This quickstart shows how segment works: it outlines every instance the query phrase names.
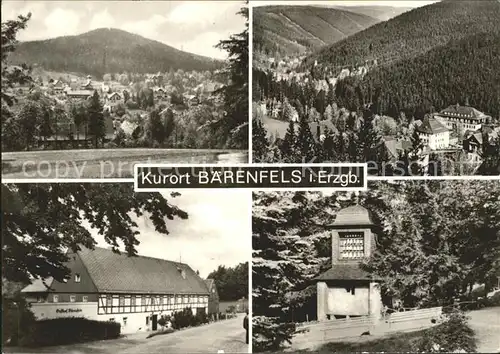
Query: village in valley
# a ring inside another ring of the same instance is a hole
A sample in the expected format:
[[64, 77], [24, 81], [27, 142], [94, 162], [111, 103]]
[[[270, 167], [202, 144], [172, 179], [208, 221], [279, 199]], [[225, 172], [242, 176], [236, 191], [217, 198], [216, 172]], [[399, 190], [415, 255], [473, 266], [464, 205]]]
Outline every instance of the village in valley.
[[[115, 15], [121, 22], [114, 27], [99, 25], [100, 13], [116, 7], [119, 3], [93, 4], [81, 9], [81, 4], [67, 5], [81, 11], [63, 10], [86, 19], [68, 33], [43, 19], [44, 14], [61, 11], [55, 4], [39, 6], [28, 1], [24, 8], [11, 1], [2, 6], [10, 13], [7, 20], [2, 19], [2, 34], [5, 38], [5, 51], [2, 55], [2, 174], [12, 177], [56, 176], [127, 176], [131, 174], [133, 163], [143, 161], [213, 163], [248, 160], [248, 54], [246, 50], [248, 42], [246, 3], [236, 1], [217, 5], [219, 12], [207, 7], [216, 22], [186, 23], [190, 30], [182, 33], [182, 38], [194, 40], [210, 26], [217, 26], [209, 40], [196, 45], [191, 41], [186, 51], [181, 36], [173, 37], [170, 29], [185, 18], [176, 14], [206, 5], [179, 2], [163, 4], [172, 18], [161, 17], [162, 30], [157, 28], [152, 32], [144, 32], [142, 27], [129, 29], [131, 21], [139, 21], [140, 16], [156, 16], [150, 3], [132, 5], [139, 17], [133, 19], [130, 12]], [[37, 26], [50, 28], [50, 33], [39, 37]], [[100, 164], [104, 160], [112, 170], [104, 173]], [[72, 163], [85, 168], [82, 174], [70, 167]], [[128, 165], [122, 171], [119, 161]], [[57, 165], [61, 161], [66, 164], [61, 167]]]
[[[165, 73], [145, 74], [104, 74], [102, 78], [95, 78], [90, 75], [51, 74], [36, 68], [30, 73], [35, 79], [28, 84], [15, 86], [11, 92], [19, 101], [19, 114], [24, 117], [21, 112], [29, 112], [33, 115], [25, 118], [36, 121], [32, 136], [26, 136], [26, 150], [47, 149], [60, 149], [98, 147], [147, 147], [198, 148], [211, 147], [218, 142], [208, 142], [202, 136], [198, 140], [196, 136], [198, 128], [224, 114], [223, 102], [220, 95], [215, 92], [223, 86], [223, 75], [221, 70], [199, 72], [178, 70]], [[51, 117], [43, 116], [44, 111], [55, 112]], [[97, 108], [97, 115], [88, 114]], [[23, 70], [19, 66], [10, 70]]]
[[[377, 66], [377, 59], [356, 67], [338, 69], [337, 77], [333, 72], [316, 61], [313, 69], [327, 73], [316, 78], [309, 71], [300, 67], [306, 56], [278, 59], [261, 54], [254, 57], [254, 62], [260, 60], [254, 67], [258, 74], [254, 94], [254, 117], [260, 121], [267, 134], [270, 146], [276, 146], [281, 153], [270, 152], [277, 160], [286, 161], [289, 155], [279, 148], [288, 139], [287, 134], [292, 124], [296, 133], [300, 131], [300, 120], [306, 119], [311, 135], [317, 145], [324, 145], [327, 137], [336, 137], [337, 141], [330, 141], [334, 151], [331, 155], [339, 157], [327, 161], [353, 161], [357, 158], [356, 153], [349, 155], [349, 146], [357, 144], [359, 140], [349, 129], [359, 132], [365, 114], [338, 105], [335, 98], [336, 89], [346, 79], [362, 79], [372, 68]], [[399, 121], [391, 116], [378, 114], [370, 111], [374, 132], [380, 136], [380, 147], [385, 156], [380, 160], [371, 160], [376, 163], [394, 164], [406, 153], [413, 150], [416, 143], [418, 147], [418, 164], [428, 172], [425, 167], [438, 156], [444, 160], [457, 162], [456, 166], [461, 165], [458, 170], [450, 170], [444, 162], [442, 168], [453, 174], [459, 171], [466, 174], [473, 174], [483, 162], [482, 153], [486, 147], [500, 140], [500, 117], [495, 119], [466, 103], [462, 104], [452, 104], [437, 112], [430, 112], [420, 119], [406, 118], [402, 112]], [[264, 159], [274, 158], [265, 153]], [[310, 154], [314, 152], [314, 147], [310, 146]], [[415, 136], [421, 141], [415, 143]], [[320, 155], [315, 155], [317, 163]]]
[[[254, 160], [270, 162], [367, 162], [374, 165], [372, 173], [380, 175], [408, 175], [411, 169], [415, 175], [451, 175], [498, 174], [500, 166], [495, 166], [500, 147], [500, 113], [494, 96], [483, 99], [471, 99], [475, 88], [469, 83], [465, 84], [466, 90], [454, 93], [428, 93], [438, 81], [424, 81], [428, 87], [398, 82], [398, 70], [409, 76], [407, 67], [414, 63], [398, 56], [389, 57], [377, 56], [371, 46], [362, 56], [350, 59], [348, 54], [328, 60], [329, 50], [341, 53], [359, 50], [348, 41], [364, 43], [355, 34], [329, 46], [319, 46], [302, 49], [303, 37], [292, 43], [294, 33], [288, 34], [287, 41], [269, 43], [258, 29], [262, 27], [267, 31], [275, 30], [274, 17], [293, 18], [298, 25], [302, 25], [300, 14], [307, 18], [314, 9], [297, 6], [263, 6], [254, 19], [256, 28], [254, 38], [253, 75]], [[370, 43], [370, 27], [362, 32]], [[375, 25], [372, 30], [375, 36], [381, 32], [379, 25]], [[397, 23], [399, 17], [411, 15], [406, 13], [386, 23]], [[300, 48], [295, 51], [287, 50], [290, 46]], [[481, 102], [481, 109], [473, 102]], [[356, 12], [355, 5], [348, 10]]]

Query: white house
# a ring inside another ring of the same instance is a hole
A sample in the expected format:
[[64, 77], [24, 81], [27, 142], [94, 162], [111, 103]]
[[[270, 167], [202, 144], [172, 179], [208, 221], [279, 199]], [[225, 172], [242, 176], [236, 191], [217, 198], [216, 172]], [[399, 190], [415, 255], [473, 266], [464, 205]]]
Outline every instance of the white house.
[[417, 123], [415, 128], [419, 134], [419, 136], [425, 146], [432, 150], [447, 149], [450, 145], [450, 130], [436, 119], [430, 115], [426, 115], [423, 121], [418, 124]]
[[468, 106], [463, 106], [456, 104], [457, 105], [452, 105], [434, 114], [434, 117], [444, 124], [447, 128], [452, 129], [456, 128], [464, 133], [468, 130], [475, 131], [481, 129], [482, 125], [488, 122], [491, 117], [476, 109]]
[[92, 250], [86, 248], [70, 254], [67, 266], [71, 272], [70, 278], [61, 283], [48, 278], [44, 283], [39, 280], [23, 289], [22, 293], [31, 305], [31, 310], [37, 319], [50, 319], [66, 317], [81, 317], [94, 320], [120, 322], [122, 334], [133, 333], [140, 331], [158, 330], [158, 319], [163, 315], [170, 315], [174, 312], [190, 308], [194, 314], [202, 312], [207, 313], [208, 307], [209, 292], [205, 281], [187, 264], [143, 256], [129, 257], [125, 254], [116, 254], [109, 249], [99, 248]]

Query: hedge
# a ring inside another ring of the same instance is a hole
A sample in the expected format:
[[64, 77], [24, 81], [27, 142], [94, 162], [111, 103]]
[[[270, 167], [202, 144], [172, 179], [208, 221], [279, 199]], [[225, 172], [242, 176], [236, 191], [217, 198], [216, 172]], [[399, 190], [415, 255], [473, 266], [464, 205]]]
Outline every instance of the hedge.
[[21, 339], [20, 345], [25, 346], [47, 346], [67, 344], [96, 340], [112, 339], [120, 337], [121, 326], [119, 323], [108, 321], [98, 321], [81, 318], [61, 318], [56, 319], [36, 321], [31, 327], [28, 335]]
[[209, 322], [208, 316], [204, 312], [193, 315], [191, 308], [185, 308], [184, 310], [176, 312], [172, 316], [171, 320], [173, 329], [179, 329], [194, 326], [198, 326], [205, 323]]

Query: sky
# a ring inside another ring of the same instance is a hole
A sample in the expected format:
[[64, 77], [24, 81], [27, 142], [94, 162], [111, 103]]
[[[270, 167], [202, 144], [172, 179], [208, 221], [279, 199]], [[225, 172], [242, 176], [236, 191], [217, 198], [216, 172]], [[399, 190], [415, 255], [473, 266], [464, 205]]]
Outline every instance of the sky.
[[[205, 278], [220, 265], [231, 267], [251, 260], [251, 192], [246, 190], [231, 190], [217, 189], [215, 190], [196, 190], [182, 191], [180, 197], [172, 198], [166, 193], [168, 202], [177, 206], [188, 213], [188, 220], [177, 219], [167, 221], [167, 228], [170, 233], [169, 235], [160, 234], [156, 232], [154, 226], [147, 216], [138, 218], [134, 215], [133, 220], [137, 222], [140, 234], [136, 238], [141, 242], [137, 248], [139, 255], [170, 260], [188, 264], [194, 271], [198, 270], [201, 277]], [[102, 236], [94, 229], [90, 229], [91, 234], [95, 237], [98, 247], [109, 247]]]
[[[323, 0], [313, 1], [305, 1], [299, 0], [297, 1], [293, 1], [293, 5], [313, 5], [336, 6], [381, 6], [404, 7], [409, 7], [414, 8], [423, 6], [431, 4], [440, 1], [438, 0], [415, 0], [411, 1], [401, 0], [392, 0], [382, 1], [378, 0], [366, 1], [356, 1], [352, 0], [344, 1], [327, 1]], [[252, 6], [279, 5], [281, 4], [288, 5], [292, 3], [285, 1], [272, 1], [260, 0], [252, 2]]]
[[221, 40], [229, 38], [229, 35], [241, 32], [245, 26], [245, 19], [237, 13], [244, 4], [243, 1], [108, 1], [101, 0], [95, 1], [39, 1], [6, 0], [2, 2], [2, 21], [16, 18], [20, 14], [32, 13], [32, 17], [29, 22], [27, 28], [19, 33], [18, 39], [24, 41], [45, 39], [68, 35], [76, 35], [100, 28], [117, 28], [161, 42], [181, 50], [218, 59], [223, 59], [227, 58], [227, 53], [213, 47]]

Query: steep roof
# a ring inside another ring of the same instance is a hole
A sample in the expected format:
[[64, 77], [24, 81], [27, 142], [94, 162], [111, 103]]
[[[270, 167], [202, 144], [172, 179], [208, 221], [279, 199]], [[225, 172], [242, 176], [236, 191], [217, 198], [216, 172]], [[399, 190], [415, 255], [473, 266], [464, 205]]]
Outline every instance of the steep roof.
[[371, 274], [360, 268], [359, 264], [338, 264], [333, 266], [329, 269], [315, 278], [313, 279], [317, 281], [328, 280], [370, 280], [375, 278]]
[[399, 154], [411, 148], [411, 142], [407, 140], [401, 140], [390, 137], [384, 137], [383, 141], [385, 146], [387, 150], [390, 154], [392, 158], [399, 158]]
[[374, 225], [372, 219], [368, 210], [360, 205], [355, 205], [342, 209], [337, 213], [336, 218], [332, 226], [369, 226]]
[[121, 100], [122, 96], [117, 92], [113, 92], [109, 94], [108, 95], [108, 99], [114, 96], [116, 96], [120, 97]]
[[[171, 261], [149, 257], [140, 256], [136, 257], [130, 257], [125, 254], [117, 254], [108, 249], [100, 248], [95, 248], [94, 250], [84, 249], [78, 252], [99, 292], [158, 293], [178, 293], [207, 294], [208, 290], [204, 281], [195, 272], [189, 265]], [[181, 276], [184, 270], [185, 277]]]
[[39, 292], [39, 293], [48, 291], [48, 287], [51, 287], [54, 278], [50, 277], [45, 280], [45, 285], [43, 280], [41, 279], [37, 279], [31, 284], [27, 286], [20, 291], [23, 293], [35, 293]]
[[[98, 292], [106, 293], [150, 294], [208, 294], [207, 286], [203, 279], [187, 264], [149, 257], [142, 256], [130, 257], [126, 254], [117, 254], [108, 249], [97, 247], [93, 250], [85, 248], [77, 252]], [[24, 288], [23, 292], [32, 292], [28, 288]]]
[[426, 116], [421, 124], [417, 125], [416, 128], [418, 132], [426, 134], [436, 134], [449, 131], [449, 129], [441, 123], [435, 118], [434, 117]]
[[484, 119], [488, 116], [474, 108], [467, 106], [463, 106], [456, 104], [457, 105], [452, 105], [444, 109], [439, 112], [440, 115], [459, 118], [480, 119], [480, 118]]

